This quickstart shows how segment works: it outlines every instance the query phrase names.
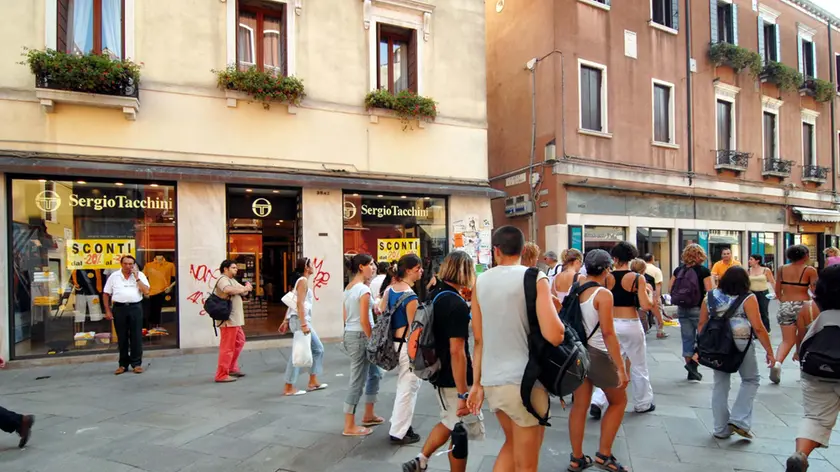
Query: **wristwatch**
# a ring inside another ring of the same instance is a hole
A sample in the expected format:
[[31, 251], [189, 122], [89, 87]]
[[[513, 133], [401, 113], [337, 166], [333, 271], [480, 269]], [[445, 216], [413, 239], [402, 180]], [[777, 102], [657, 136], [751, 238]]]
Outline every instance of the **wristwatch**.
[[464, 400], [466, 401], [468, 399], [469, 393], [458, 393], [457, 396], [459, 400]]

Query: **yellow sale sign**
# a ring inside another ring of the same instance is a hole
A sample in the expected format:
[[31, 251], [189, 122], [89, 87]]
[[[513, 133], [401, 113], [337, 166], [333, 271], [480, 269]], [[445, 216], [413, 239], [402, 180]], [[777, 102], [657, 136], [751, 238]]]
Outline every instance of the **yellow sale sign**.
[[75, 239], [66, 241], [67, 269], [71, 270], [88, 269], [119, 269], [121, 256], [128, 255], [135, 256], [135, 240], [121, 239]]
[[402, 238], [398, 239], [381, 239], [377, 240], [377, 262], [389, 262], [398, 260], [403, 256], [407, 254], [415, 254], [420, 257], [420, 242], [419, 238]]

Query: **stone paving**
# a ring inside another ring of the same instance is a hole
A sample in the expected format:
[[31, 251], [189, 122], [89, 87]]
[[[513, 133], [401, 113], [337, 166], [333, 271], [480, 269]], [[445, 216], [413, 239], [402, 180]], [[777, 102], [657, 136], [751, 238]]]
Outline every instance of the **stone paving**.
[[[348, 362], [333, 345], [328, 345], [323, 380], [331, 385], [327, 390], [292, 398], [280, 396], [289, 348], [244, 351], [242, 362], [247, 377], [232, 384], [214, 384], [215, 355], [180, 355], [150, 359], [146, 374], [113, 376], [114, 364], [93, 363], [9, 370], [0, 373], [0, 404], [17, 411], [38, 415], [30, 446], [19, 451], [16, 437], [0, 434], [0, 472], [245, 471], [249, 472], [398, 471], [402, 462], [416, 456], [420, 445], [397, 447], [388, 444], [387, 426], [379, 426], [374, 434], [364, 439], [341, 437], [342, 405], [347, 383]], [[717, 440], [710, 435], [712, 420], [710, 408], [711, 371], [701, 384], [687, 384], [679, 353], [679, 330], [669, 327], [670, 338], [661, 342], [649, 335], [649, 356], [657, 410], [647, 415], [628, 413], [614, 445], [615, 456], [636, 471], [704, 472], [713, 467], [716, 472], [784, 470], [783, 463], [792, 450], [801, 412], [797, 367], [788, 360], [781, 386], [770, 385], [764, 376], [755, 406], [754, 421], [755, 440]], [[539, 471], [565, 471], [570, 450], [565, 414], [554, 402], [554, 427], [547, 429]], [[490, 471], [504, 437], [495, 419], [487, 414], [487, 441], [470, 443], [469, 471]], [[438, 420], [433, 388], [424, 384], [417, 407], [414, 427], [424, 437]], [[840, 471], [840, 434], [831, 439], [837, 446], [814, 453], [810, 472]], [[384, 379], [378, 413], [389, 418], [395, 387], [395, 376], [390, 374]], [[594, 454], [598, 439], [598, 423], [590, 419], [585, 442], [586, 453]], [[445, 456], [433, 458], [429, 470], [449, 470]], [[773, 335], [774, 345], [779, 342], [777, 328]]]

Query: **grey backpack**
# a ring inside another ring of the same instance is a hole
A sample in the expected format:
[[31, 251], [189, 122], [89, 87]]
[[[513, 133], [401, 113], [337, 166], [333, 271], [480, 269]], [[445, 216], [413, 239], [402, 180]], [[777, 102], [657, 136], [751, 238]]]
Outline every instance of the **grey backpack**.
[[461, 297], [457, 293], [449, 291], [441, 291], [432, 300], [425, 303], [417, 309], [407, 341], [407, 353], [410, 360], [411, 369], [418, 378], [434, 382], [441, 367], [441, 363], [436, 351], [436, 343], [433, 329], [435, 316], [434, 309], [434, 304], [441, 295], [450, 294]]
[[393, 331], [391, 327], [393, 314], [411, 296], [415, 294], [411, 291], [407, 291], [400, 296], [396, 303], [380, 316], [372, 331], [371, 335], [366, 348], [368, 360], [375, 365], [387, 371], [394, 370], [399, 364], [399, 352], [405, 341], [405, 337], [401, 340], [398, 348], [394, 349], [394, 342]]

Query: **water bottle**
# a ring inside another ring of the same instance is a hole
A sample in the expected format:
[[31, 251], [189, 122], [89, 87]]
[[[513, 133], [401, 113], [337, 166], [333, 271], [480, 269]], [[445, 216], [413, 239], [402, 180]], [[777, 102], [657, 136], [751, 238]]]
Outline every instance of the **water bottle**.
[[466, 459], [468, 455], [468, 435], [463, 423], [459, 421], [455, 426], [451, 434], [452, 446], [452, 454], [453, 458], [461, 460]]

